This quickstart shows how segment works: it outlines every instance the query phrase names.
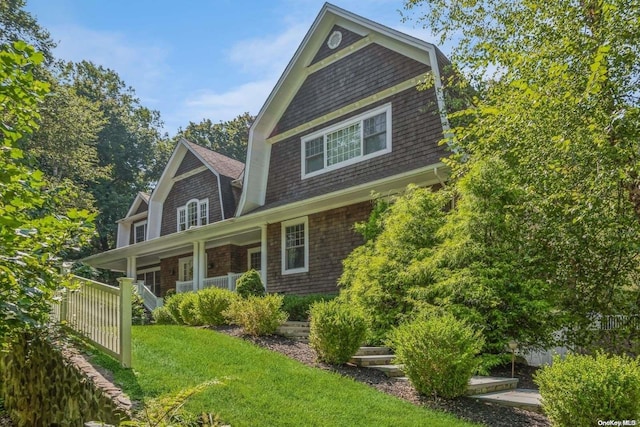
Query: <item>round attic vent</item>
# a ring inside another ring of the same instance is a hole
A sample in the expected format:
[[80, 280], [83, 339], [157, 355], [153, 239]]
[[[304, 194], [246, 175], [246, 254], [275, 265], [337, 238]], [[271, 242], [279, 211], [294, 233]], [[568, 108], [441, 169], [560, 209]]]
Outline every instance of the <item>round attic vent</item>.
[[338, 47], [340, 44], [342, 40], [342, 33], [339, 31], [334, 31], [330, 36], [327, 41], [327, 45], [330, 49], [334, 49]]

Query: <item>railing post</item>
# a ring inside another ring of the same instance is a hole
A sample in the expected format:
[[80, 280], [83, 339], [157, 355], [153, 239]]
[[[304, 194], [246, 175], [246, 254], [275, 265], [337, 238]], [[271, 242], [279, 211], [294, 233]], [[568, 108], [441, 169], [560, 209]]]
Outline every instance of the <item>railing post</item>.
[[132, 296], [132, 290], [133, 278], [118, 278], [120, 290], [119, 299], [120, 297], [120, 329], [119, 333], [121, 362], [122, 366], [127, 368], [131, 367], [131, 328], [132, 318], [131, 314]]
[[233, 292], [233, 274], [235, 273], [229, 272], [228, 271], [227, 278], [228, 286], [228, 290], [232, 290]]
[[[61, 291], [62, 293], [62, 297], [60, 303], [60, 314], [59, 323], [67, 322], [68, 312], [68, 289], [64, 287]], [[62, 262], [61, 273], [70, 278], [72, 263], [70, 262]]]

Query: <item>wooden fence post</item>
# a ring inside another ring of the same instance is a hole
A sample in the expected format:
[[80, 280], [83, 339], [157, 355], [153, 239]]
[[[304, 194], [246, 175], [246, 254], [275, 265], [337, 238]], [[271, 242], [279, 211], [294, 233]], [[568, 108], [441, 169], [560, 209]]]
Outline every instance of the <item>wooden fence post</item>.
[[119, 298], [120, 300], [120, 332], [119, 330], [120, 346], [121, 362], [122, 366], [127, 368], [131, 367], [131, 330], [132, 317], [131, 315], [133, 278], [118, 278], [120, 290]]

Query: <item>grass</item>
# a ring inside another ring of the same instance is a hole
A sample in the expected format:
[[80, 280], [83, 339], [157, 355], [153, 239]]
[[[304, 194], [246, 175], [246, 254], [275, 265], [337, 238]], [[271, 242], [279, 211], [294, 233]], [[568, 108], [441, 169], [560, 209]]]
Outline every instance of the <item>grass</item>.
[[133, 327], [133, 370], [121, 369], [116, 361], [105, 355], [96, 354], [93, 361], [112, 371], [116, 381], [133, 400], [147, 400], [170, 396], [209, 380], [218, 380], [222, 382], [192, 396], [185, 405], [185, 410], [194, 414], [213, 413], [232, 426], [437, 426], [468, 426], [472, 425], [447, 414], [426, 409], [386, 394], [348, 378], [307, 366], [274, 352], [259, 347], [245, 341], [209, 330], [171, 325], [162, 325]]

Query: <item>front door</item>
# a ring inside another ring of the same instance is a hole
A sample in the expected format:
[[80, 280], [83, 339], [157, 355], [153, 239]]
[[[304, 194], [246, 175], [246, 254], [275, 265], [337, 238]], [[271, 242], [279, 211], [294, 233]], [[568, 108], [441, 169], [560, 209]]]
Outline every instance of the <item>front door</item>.
[[178, 281], [193, 281], [193, 257], [189, 257], [187, 258], [183, 258], [179, 259], [179, 274]]

